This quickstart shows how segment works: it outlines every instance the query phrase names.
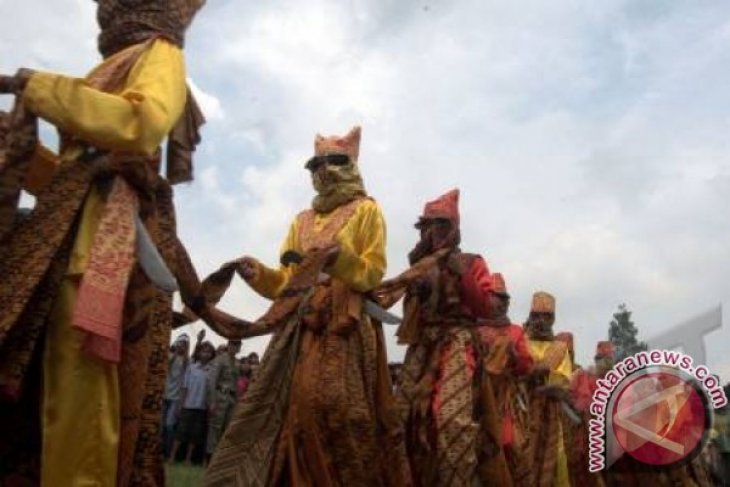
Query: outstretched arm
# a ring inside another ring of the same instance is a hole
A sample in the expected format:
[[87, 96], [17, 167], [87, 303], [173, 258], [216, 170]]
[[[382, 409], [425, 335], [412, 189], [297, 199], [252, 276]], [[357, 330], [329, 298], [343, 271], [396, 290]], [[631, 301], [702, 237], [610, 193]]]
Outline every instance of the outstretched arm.
[[[129, 73], [123, 88], [117, 93], [107, 93], [92, 87], [86, 79], [43, 72], [36, 72], [31, 75], [23, 92], [23, 100], [30, 110], [65, 132], [78, 137], [102, 149], [153, 154], [181, 115], [186, 101], [185, 69], [183, 55], [179, 48], [162, 39], [153, 42], [141, 55]], [[114, 62], [114, 57], [105, 62]], [[140, 47], [134, 46], [129, 49], [136, 49]]]
[[[277, 268], [270, 268], [259, 261], [249, 257], [245, 257], [243, 264], [249, 271], [242, 276], [247, 282], [257, 293], [266, 298], [272, 300], [276, 298], [287, 285], [296, 265], [293, 264], [288, 266], [279, 265]], [[290, 225], [288, 233], [280, 248], [281, 254], [289, 250], [299, 251], [297, 240], [298, 227], [296, 220]]]

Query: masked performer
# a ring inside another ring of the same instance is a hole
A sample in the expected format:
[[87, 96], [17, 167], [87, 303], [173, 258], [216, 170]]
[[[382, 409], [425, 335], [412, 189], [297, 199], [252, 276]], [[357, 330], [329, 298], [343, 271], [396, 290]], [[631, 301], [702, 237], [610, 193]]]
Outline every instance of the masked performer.
[[566, 343], [556, 339], [553, 333], [553, 327], [555, 319], [555, 298], [546, 292], [538, 292], [533, 295], [530, 313], [526, 326], [528, 333], [530, 350], [534, 363], [530, 380], [530, 411], [531, 459], [534, 472], [533, 485], [561, 487], [570, 485], [562, 422], [563, 404], [567, 399], [567, 392], [571, 376], [572, 364]]
[[592, 473], [588, 471], [589, 461], [589, 422], [592, 417], [589, 410], [594, 394], [597, 389], [597, 380], [604, 377], [607, 372], [613, 367], [614, 361], [615, 349], [612, 343], [608, 341], [602, 341], [597, 344], [595, 359], [595, 366], [584, 369], [580, 369], [574, 372], [570, 384], [570, 400], [572, 407], [580, 417], [581, 423], [573, 423], [571, 429], [568, 433], [570, 440], [568, 444], [568, 454], [571, 485], [582, 486], [601, 486], [605, 484], [602, 472]]
[[486, 356], [483, 362], [486, 372], [490, 378], [496, 402], [501, 434], [501, 444], [509, 466], [510, 484], [518, 486], [532, 486], [532, 468], [529, 456], [530, 448], [528, 399], [523, 380], [532, 367], [533, 362], [522, 326], [511, 323], [508, 314], [510, 299], [503, 276], [499, 272], [492, 275], [492, 286], [490, 297], [494, 317], [479, 328], [481, 336], [486, 345]]
[[[99, 50], [105, 59], [84, 78], [21, 70], [15, 77], [0, 76], [0, 90], [17, 94], [16, 105], [3, 141], [0, 166], [0, 310], [0, 390], [4, 399], [0, 416], [0, 483], [26, 480], [45, 485], [163, 485], [164, 479], [160, 441], [160, 424], [172, 311], [171, 294], [178, 280], [183, 299], [205, 317], [205, 306], [196, 298], [199, 282], [176, 235], [171, 184], [192, 180], [191, 156], [203, 118], [188, 91], [182, 50], [185, 32], [204, 0], [98, 0]], [[58, 157], [37, 143], [36, 116], [58, 127], [61, 141]], [[36, 207], [20, 224], [6, 217], [13, 212], [22, 186], [36, 194]], [[169, 134], [166, 179], [159, 175], [161, 141]]]
[[[309, 486], [391, 486], [410, 485], [405, 452], [391, 395], [391, 387], [381, 326], [369, 317], [364, 306], [365, 294], [379, 284], [385, 271], [385, 223], [378, 205], [365, 191], [358, 165], [360, 130], [358, 126], [343, 137], [315, 137], [315, 155], [306, 165], [317, 193], [310, 208], [297, 215], [282, 246], [282, 266], [273, 270], [251, 257], [236, 262], [239, 274], [260, 294], [275, 301], [267, 315], [272, 316], [294, 299], [298, 308], [277, 328], [255, 378], [218, 446], [205, 477], [205, 485], [229, 486], [286, 485]], [[314, 270], [314, 286], [295, 284]], [[314, 255], [315, 268], [307, 265]], [[220, 279], [210, 277], [205, 281], [215, 283]]]
[[416, 225], [422, 237], [409, 255], [411, 267], [401, 275], [383, 284], [376, 294], [386, 307], [404, 295], [404, 319], [397, 333], [400, 344], [408, 345], [397, 396], [398, 406], [406, 426], [406, 439], [414, 481], [423, 486], [470, 485], [479, 477], [486, 477], [496, 483], [509, 476], [501, 453], [495, 403], [481, 366], [481, 340], [478, 330], [479, 320], [488, 317], [491, 280], [485, 261], [480, 255], [461, 253], [458, 203], [459, 191], [454, 190], [426, 204], [422, 215]]

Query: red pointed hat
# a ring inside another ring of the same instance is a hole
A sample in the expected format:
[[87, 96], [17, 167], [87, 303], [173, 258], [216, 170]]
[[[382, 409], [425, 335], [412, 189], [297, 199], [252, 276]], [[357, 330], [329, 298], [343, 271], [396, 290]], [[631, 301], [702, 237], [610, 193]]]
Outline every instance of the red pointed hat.
[[357, 164], [359, 153], [359, 149], [361, 137], [361, 130], [360, 126], [355, 126], [344, 136], [323, 136], [318, 133], [315, 137], [315, 156], [320, 156], [336, 154], [344, 154], [349, 156], [352, 163]]
[[596, 354], [596, 358], [613, 358], [615, 353], [615, 348], [614, 344], [610, 341], [601, 341], [597, 343]]
[[460, 218], [458, 206], [459, 200], [459, 189], [454, 189], [434, 200], [427, 202], [424, 207], [422, 219], [427, 219], [444, 218], [448, 219], [457, 226], [459, 225]]

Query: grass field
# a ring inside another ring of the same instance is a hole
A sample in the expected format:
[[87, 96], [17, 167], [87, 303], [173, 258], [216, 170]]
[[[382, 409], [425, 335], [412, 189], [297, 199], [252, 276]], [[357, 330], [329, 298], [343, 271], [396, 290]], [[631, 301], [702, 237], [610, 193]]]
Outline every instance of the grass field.
[[201, 485], [202, 478], [204, 470], [200, 467], [196, 466], [187, 466], [183, 464], [166, 465], [166, 487], [197, 487]]

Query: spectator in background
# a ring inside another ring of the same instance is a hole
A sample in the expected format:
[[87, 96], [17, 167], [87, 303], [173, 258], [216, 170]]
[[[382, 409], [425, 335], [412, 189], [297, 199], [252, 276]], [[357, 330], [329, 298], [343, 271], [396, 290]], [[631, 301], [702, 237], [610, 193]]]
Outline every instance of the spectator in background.
[[185, 463], [190, 464], [195, 447], [203, 445], [206, 439], [208, 406], [208, 385], [209, 365], [215, 354], [215, 349], [210, 342], [206, 341], [197, 347], [193, 359], [193, 363], [189, 366], [185, 375], [181, 399], [178, 410], [179, 417], [175, 440], [168, 460], [170, 463], [174, 462], [181, 444], [186, 443], [187, 447], [185, 458]]
[[395, 392], [397, 388], [399, 383], [399, 379], [401, 371], [401, 365], [403, 364], [397, 363], [389, 363], [389, 369], [391, 380], [393, 391]]
[[532, 486], [532, 463], [530, 457], [530, 442], [527, 392], [522, 381], [534, 365], [528, 346], [526, 335], [522, 327], [512, 323], [508, 315], [511, 299], [506, 287], [504, 276], [500, 273], [494, 273], [490, 275], [491, 289], [488, 297], [493, 313], [489, 319], [482, 320], [479, 331], [485, 351], [482, 365], [484, 373], [489, 377], [496, 405], [496, 419], [498, 435], [509, 471], [500, 480], [503, 484], [517, 486]]
[[248, 356], [248, 362], [252, 369], [260, 364], [260, 360], [258, 354], [255, 352], [251, 352]]
[[181, 398], [182, 389], [189, 358], [190, 346], [190, 340], [188, 335], [184, 333], [177, 337], [171, 347], [168, 363], [168, 373], [166, 378], [165, 389], [163, 400], [163, 449], [165, 456], [169, 456], [174, 438], [174, 430], [177, 420], [177, 416], [178, 404]]
[[209, 408], [207, 444], [206, 448], [209, 456], [213, 454], [222, 435], [230, 421], [233, 410], [236, 403], [236, 391], [239, 372], [239, 367], [235, 357], [241, 351], [241, 340], [230, 340], [225, 347], [225, 352], [219, 353], [211, 364], [208, 385], [208, 400]]
[[249, 361], [248, 357], [242, 357], [239, 362], [239, 377], [237, 383], [237, 398], [240, 402], [244, 396], [246, 392], [251, 381], [252, 371]]

